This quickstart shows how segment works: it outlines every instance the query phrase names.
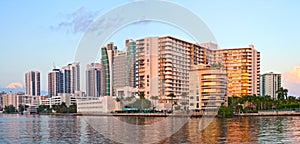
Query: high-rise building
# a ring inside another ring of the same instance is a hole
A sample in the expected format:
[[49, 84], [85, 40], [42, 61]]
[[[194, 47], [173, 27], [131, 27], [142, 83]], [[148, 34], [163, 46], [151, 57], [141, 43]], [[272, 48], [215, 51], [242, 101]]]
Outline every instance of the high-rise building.
[[87, 96], [100, 97], [101, 91], [101, 64], [99, 63], [90, 63], [92, 64], [88, 64], [86, 70], [86, 90]]
[[255, 94], [258, 95], [260, 94], [260, 54], [261, 53], [256, 50], [255, 50], [253, 45], [249, 45], [249, 47], [241, 48], [220, 49], [216, 50], [217, 56], [219, 57], [215, 58], [215, 60], [219, 61], [224, 67], [228, 76], [228, 84], [227, 95], [230, 96], [242, 96]]
[[130, 39], [127, 39], [125, 42], [126, 47], [126, 51], [122, 52], [123, 51], [116, 51], [113, 60], [113, 86], [115, 93], [118, 89], [122, 89], [127, 86], [128, 87], [135, 88], [136, 86], [137, 73], [136, 72], [136, 45], [134, 41]]
[[104, 96], [112, 96], [114, 95], [113, 90], [113, 61], [115, 53], [117, 53], [117, 47], [113, 45], [115, 44], [111, 42], [112, 43], [109, 43], [105, 46], [101, 48], [101, 63], [102, 67], [101, 80], [101, 95]]
[[53, 69], [52, 71], [48, 73], [48, 94], [51, 98], [53, 96], [57, 96], [58, 93], [63, 93], [63, 73], [59, 70], [61, 69]]
[[113, 45], [115, 44], [111, 42], [105, 46], [101, 48], [101, 52], [102, 56], [101, 61], [102, 66], [101, 91], [102, 89], [101, 95], [106, 96], [119, 96], [118, 93], [122, 91], [122, 92], [124, 96], [124, 91], [126, 88], [126, 91], [135, 88], [137, 85], [137, 70], [136, 63], [137, 65], [136, 52], [136, 42], [128, 38], [125, 42], [126, 47], [125, 51], [121, 51], [116, 48], [118, 47]]
[[202, 65], [193, 65], [191, 70], [189, 74], [189, 106], [190, 110], [212, 110], [210, 109], [216, 110], [219, 106], [226, 105], [227, 105], [227, 76], [226, 71], [221, 69], [221, 67], [213, 67]]
[[182, 40], [169, 36], [163, 37], [150, 37], [136, 40], [136, 43], [138, 59], [138, 88], [140, 92], [144, 92], [146, 97], [155, 96], [159, 96], [166, 101], [171, 98], [167, 96], [171, 93], [174, 93], [177, 98], [184, 93], [188, 93], [189, 89], [189, 83], [188, 78], [191, 65], [206, 64], [212, 64], [212, 59], [211, 54], [213, 50], [202, 46]]
[[40, 72], [36, 71], [30, 71], [26, 73], [25, 74], [25, 81], [26, 91], [26, 95], [37, 96], [41, 95], [40, 94]]
[[79, 63], [75, 62], [75, 63], [68, 64], [67, 66], [62, 67], [63, 79], [63, 83], [64, 93], [75, 93], [76, 91], [80, 91], [80, 67]]
[[272, 72], [269, 73], [266, 73], [261, 75], [261, 94], [262, 96], [266, 96], [266, 95], [270, 96], [275, 99], [277, 98], [276, 90], [277, 92], [281, 86], [281, 74], [276, 74]]

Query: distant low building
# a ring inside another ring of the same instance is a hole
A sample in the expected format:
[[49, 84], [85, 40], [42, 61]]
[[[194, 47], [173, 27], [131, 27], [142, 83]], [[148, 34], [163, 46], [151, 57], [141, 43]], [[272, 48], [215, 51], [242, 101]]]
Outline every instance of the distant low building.
[[281, 86], [281, 74], [277, 74], [272, 72], [269, 73], [266, 73], [261, 75], [261, 94], [262, 96], [266, 96], [266, 95], [270, 96], [275, 99], [277, 98], [276, 90], [277, 92]]
[[104, 96], [93, 100], [77, 100], [77, 113], [82, 114], [86, 114], [95, 115], [100, 114], [113, 112], [116, 110], [120, 110], [120, 102], [116, 102], [116, 100], [112, 97], [108, 96]]

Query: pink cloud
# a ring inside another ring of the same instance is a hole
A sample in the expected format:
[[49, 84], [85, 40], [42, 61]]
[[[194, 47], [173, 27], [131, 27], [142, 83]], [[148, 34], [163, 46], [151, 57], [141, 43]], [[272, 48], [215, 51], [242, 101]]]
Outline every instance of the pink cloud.
[[294, 67], [290, 70], [289, 71], [282, 74], [282, 77], [283, 87], [287, 88], [289, 91], [289, 95], [293, 95], [299, 97], [300, 95], [300, 66], [296, 66]]
[[19, 82], [14, 82], [10, 83], [10, 84], [5, 87], [7, 88], [23, 88], [23, 84]]

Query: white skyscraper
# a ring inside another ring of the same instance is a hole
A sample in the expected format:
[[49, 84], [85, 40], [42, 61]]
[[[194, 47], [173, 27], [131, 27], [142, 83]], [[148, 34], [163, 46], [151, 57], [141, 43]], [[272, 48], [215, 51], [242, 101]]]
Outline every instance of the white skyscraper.
[[37, 96], [41, 95], [40, 94], [40, 72], [36, 71], [30, 71], [25, 74], [25, 81], [26, 91], [26, 95]]
[[276, 74], [272, 72], [268, 73], [261, 75], [261, 95], [263, 96], [267, 96], [265, 95], [271, 96], [271, 97], [276, 99], [277, 97], [276, 91], [281, 87], [281, 74]]

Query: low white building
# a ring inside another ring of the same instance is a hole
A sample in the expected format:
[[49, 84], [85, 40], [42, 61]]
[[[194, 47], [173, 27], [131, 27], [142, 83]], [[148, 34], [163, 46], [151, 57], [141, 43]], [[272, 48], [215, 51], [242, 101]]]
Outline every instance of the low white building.
[[95, 100], [99, 98], [99, 97], [80, 96], [66, 93], [59, 93], [58, 96], [52, 96], [51, 98], [47, 98], [47, 99], [42, 101], [42, 103], [47, 104], [49, 103], [51, 106], [54, 105], [59, 105], [63, 103], [64, 102], [68, 108], [70, 105], [77, 104], [77, 100]]
[[77, 100], [77, 113], [82, 114], [89, 114], [93, 115], [107, 113], [113, 112], [120, 109], [120, 102], [117, 102], [113, 97], [109, 96], [104, 96], [97, 99], [91, 100]]

